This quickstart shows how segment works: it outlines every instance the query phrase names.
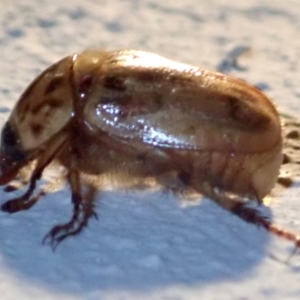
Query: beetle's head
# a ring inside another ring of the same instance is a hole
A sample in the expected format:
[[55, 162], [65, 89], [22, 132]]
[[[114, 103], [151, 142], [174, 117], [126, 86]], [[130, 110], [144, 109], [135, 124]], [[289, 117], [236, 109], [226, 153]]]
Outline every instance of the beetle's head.
[[0, 184], [5, 184], [11, 180], [26, 163], [33, 154], [44, 148], [48, 141], [64, 128], [71, 118], [73, 107], [73, 97], [72, 74], [73, 62], [71, 57], [67, 57], [47, 69], [33, 81], [20, 98], [13, 110], [8, 120], [2, 130], [0, 152]]
[[17, 133], [10, 123], [11, 122], [6, 122], [2, 130], [1, 136], [0, 157], [0, 185], [5, 184], [14, 179], [18, 172], [26, 163], [30, 157], [30, 153], [25, 151], [22, 147], [19, 137]]

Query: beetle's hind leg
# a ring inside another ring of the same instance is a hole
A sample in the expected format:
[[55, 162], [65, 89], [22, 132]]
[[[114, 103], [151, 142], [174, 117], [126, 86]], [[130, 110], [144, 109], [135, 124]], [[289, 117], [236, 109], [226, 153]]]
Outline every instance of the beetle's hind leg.
[[97, 192], [96, 188], [85, 182], [81, 182], [80, 178], [80, 174], [76, 171], [71, 171], [69, 174], [69, 181], [72, 193], [73, 213], [72, 217], [70, 221], [64, 224], [57, 225], [51, 229], [49, 233], [45, 237], [42, 244], [50, 244], [53, 249], [55, 249], [59, 243], [68, 237], [74, 235], [78, 234], [83, 228], [87, 226], [89, 218], [93, 216], [93, 217], [98, 218], [94, 210], [94, 204]]
[[[213, 200], [219, 205], [232, 213], [241, 219], [249, 223], [251, 223], [257, 226], [265, 228], [268, 232], [281, 237], [286, 240], [294, 242], [296, 249], [300, 249], [300, 236], [292, 232], [273, 223], [269, 218], [265, 216], [257, 209], [249, 206], [249, 202], [246, 202], [227, 196], [226, 193], [215, 193], [212, 191], [210, 191], [210, 195]], [[212, 193], [214, 194], [212, 197]]]
[[254, 208], [248, 207], [246, 203], [236, 203], [230, 210], [236, 215], [240, 218], [247, 222], [255, 224], [255, 225], [263, 227], [268, 231], [274, 234], [282, 237], [287, 240], [289, 240], [295, 242], [296, 247], [300, 247], [300, 236], [273, 223], [265, 216], [262, 215], [258, 210]]

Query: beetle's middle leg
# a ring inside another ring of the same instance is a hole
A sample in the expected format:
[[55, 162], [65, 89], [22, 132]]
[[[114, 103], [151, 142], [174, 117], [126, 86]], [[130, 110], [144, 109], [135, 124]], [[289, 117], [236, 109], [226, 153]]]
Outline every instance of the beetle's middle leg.
[[94, 211], [94, 204], [96, 197], [97, 192], [96, 188], [87, 183], [80, 180], [80, 175], [78, 171], [71, 170], [69, 174], [69, 181], [72, 193], [73, 213], [71, 220], [67, 223], [58, 225], [52, 228], [48, 234], [45, 237], [43, 241], [44, 244], [50, 244], [53, 249], [55, 249], [59, 243], [69, 236], [75, 235], [79, 233], [83, 228], [87, 226], [89, 218], [93, 216], [96, 218], [98, 217]]

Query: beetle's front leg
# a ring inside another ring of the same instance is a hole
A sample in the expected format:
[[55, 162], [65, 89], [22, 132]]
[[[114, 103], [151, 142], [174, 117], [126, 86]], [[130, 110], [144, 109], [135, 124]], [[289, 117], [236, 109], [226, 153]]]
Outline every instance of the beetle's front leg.
[[37, 165], [32, 174], [30, 179], [29, 186], [26, 192], [21, 196], [10, 200], [1, 205], [1, 210], [5, 212], [12, 213], [19, 212], [17, 211], [27, 210], [33, 206], [41, 197], [45, 195], [45, 191], [41, 191], [37, 194], [33, 196], [32, 195], [36, 187], [36, 183], [41, 177], [44, 170], [52, 159], [52, 156], [48, 157], [49, 156], [45, 156], [37, 162]]
[[65, 144], [65, 138], [63, 134], [62, 135], [53, 140], [53, 142], [48, 145], [47, 149], [39, 153], [39, 158], [30, 178], [29, 186], [26, 192], [21, 196], [10, 200], [1, 205], [1, 210], [10, 213], [19, 212], [17, 211], [27, 210], [33, 206], [40, 198], [46, 194], [46, 191], [42, 190], [40, 192], [33, 196], [32, 195], [35, 190], [37, 182], [42, 176], [44, 169], [51, 163], [56, 155], [60, 153], [61, 150]]
[[14, 213], [19, 211], [26, 210], [30, 209], [45, 193], [41, 191], [36, 195], [32, 197], [31, 197], [36, 187], [36, 183], [40, 178], [39, 174], [34, 173], [32, 177], [31, 178], [29, 187], [27, 191], [21, 196], [10, 200], [1, 205], [1, 210], [5, 212], [12, 213]]
[[69, 174], [69, 181], [72, 193], [73, 213], [71, 220], [67, 223], [58, 225], [52, 228], [48, 234], [44, 237], [43, 244], [50, 244], [53, 249], [55, 249], [59, 243], [69, 236], [75, 235], [79, 233], [88, 223], [89, 218], [93, 216], [96, 218], [98, 217], [94, 211], [94, 203], [96, 196], [96, 189], [87, 183], [80, 181], [80, 175], [78, 171], [71, 171]]

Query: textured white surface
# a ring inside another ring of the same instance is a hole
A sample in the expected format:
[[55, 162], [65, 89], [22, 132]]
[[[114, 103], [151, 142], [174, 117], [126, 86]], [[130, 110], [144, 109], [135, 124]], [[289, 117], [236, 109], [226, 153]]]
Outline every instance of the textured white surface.
[[[100, 196], [97, 210], [99, 221], [91, 221], [89, 227], [78, 237], [69, 239], [58, 247], [54, 254], [49, 247], [40, 245], [42, 238], [53, 225], [67, 220], [71, 212], [69, 193], [67, 189], [55, 194], [48, 195], [29, 211], [11, 215], [0, 213], [0, 299], [223, 299], [300, 299], [300, 256], [294, 256], [288, 265], [284, 263], [292, 248], [290, 244], [241, 221], [208, 200], [203, 201], [200, 206], [182, 208], [175, 197], [156, 191], [105, 192]], [[0, 73], [0, 122], [3, 123], [20, 94], [33, 78], [47, 66], [66, 55], [91, 47], [100, 47], [109, 49], [132, 48], [155, 52], [180, 61], [215, 69], [230, 50], [238, 46], [249, 46], [252, 50], [249, 56], [241, 59], [241, 65], [247, 67], [245, 71], [233, 71], [235, 75], [264, 88], [282, 110], [297, 116], [300, 111], [300, 63], [300, 6], [298, 0], [252, 0], [242, 1], [220, 0], [202, 1], [196, 0], [160, 1], [116, 0], [112, 1], [80, 0], [61, 1], [57, 0], [2, 0], [0, 6], [0, 40], [1, 50]], [[299, 181], [274, 201], [270, 208], [275, 222], [300, 233], [299, 210]], [[1, 203], [9, 196], [1, 192]]]

